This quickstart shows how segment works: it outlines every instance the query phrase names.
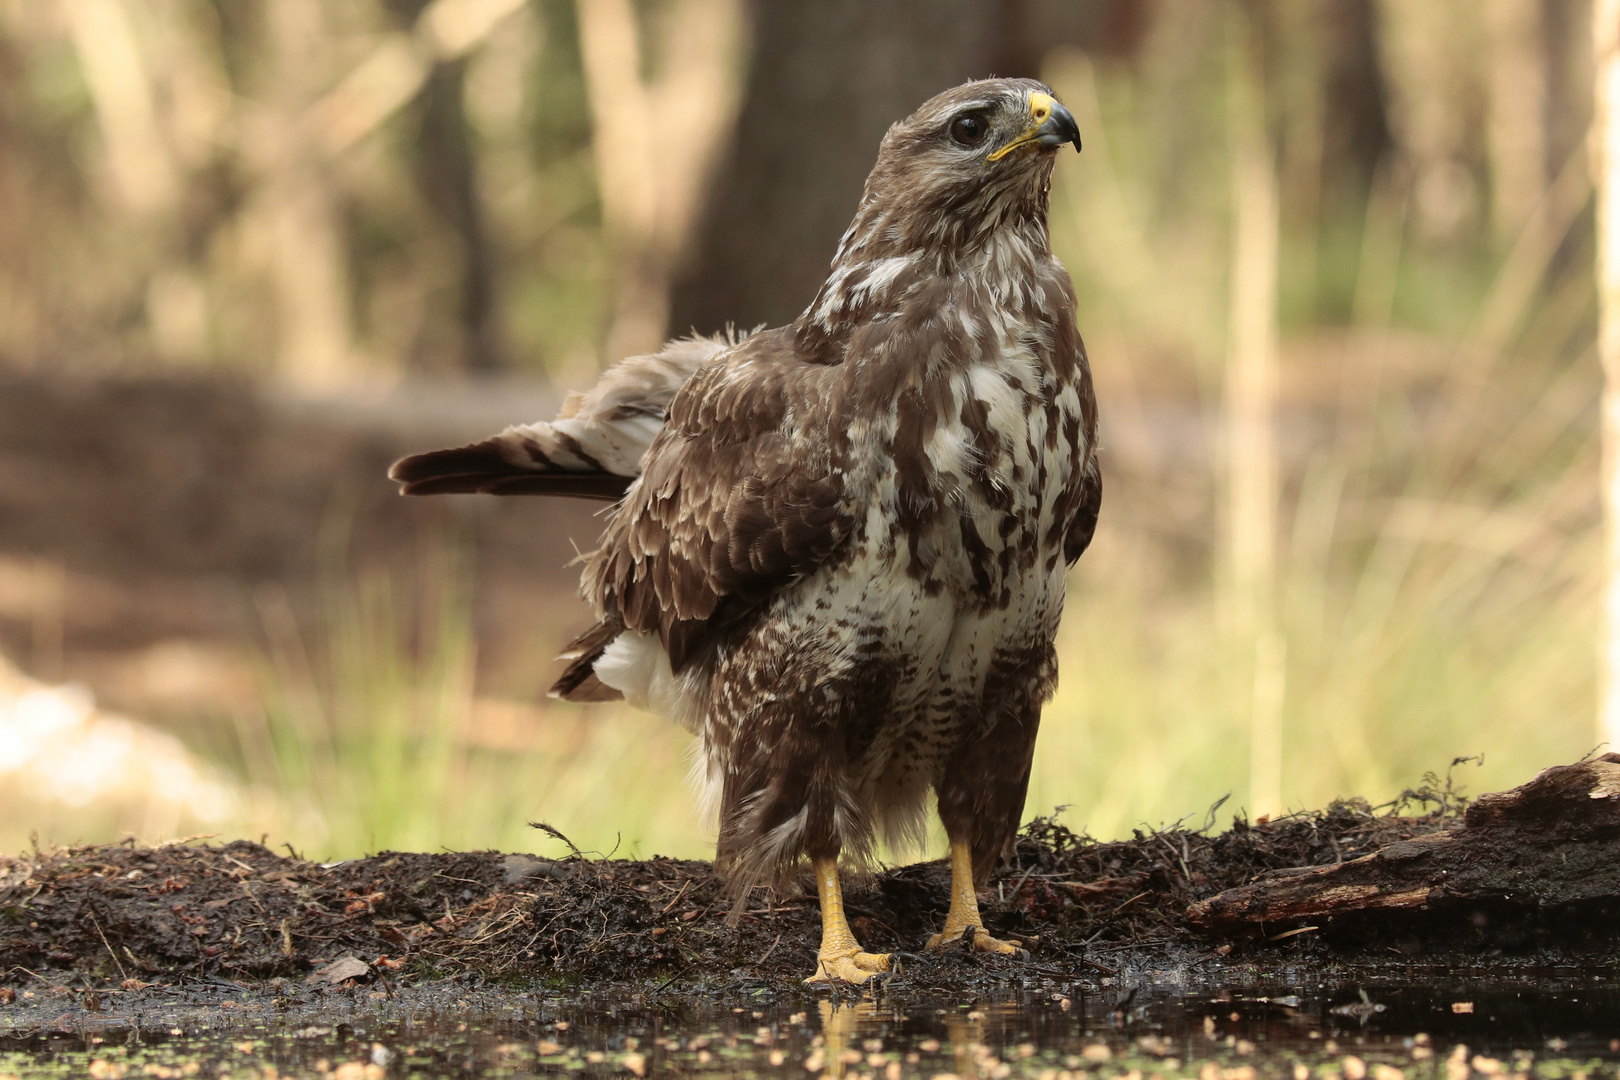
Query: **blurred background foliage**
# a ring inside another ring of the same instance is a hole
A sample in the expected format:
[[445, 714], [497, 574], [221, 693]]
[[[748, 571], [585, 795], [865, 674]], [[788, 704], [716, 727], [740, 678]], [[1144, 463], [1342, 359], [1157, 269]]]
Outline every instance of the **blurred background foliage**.
[[1273, 813], [1351, 794], [1386, 800], [1461, 755], [1485, 754], [1473, 790], [1511, 785], [1592, 747], [1601, 569], [1590, 170], [1591, 12], [1583, 0], [384, 0], [0, 0], [0, 655], [0, 846], [204, 832], [264, 836], [331, 858], [387, 847], [555, 848], [524, 823], [544, 818], [588, 849], [702, 856], [709, 842], [684, 783], [688, 737], [655, 717], [547, 702], [548, 657], [585, 620], [567, 561], [595, 540], [592, 507], [475, 499], [395, 500], [382, 472], [392, 456], [543, 416], [610, 362], [680, 332], [789, 321], [816, 291], [884, 129], [942, 87], [986, 74], [1040, 74], [1079, 117], [1086, 152], [1061, 158], [1053, 189], [1053, 244], [1074, 276], [1104, 412], [1105, 508], [1096, 544], [1072, 574], [1057, 698], [1046, 711], [1029, 806], [1105, 837], [1190, 816]]

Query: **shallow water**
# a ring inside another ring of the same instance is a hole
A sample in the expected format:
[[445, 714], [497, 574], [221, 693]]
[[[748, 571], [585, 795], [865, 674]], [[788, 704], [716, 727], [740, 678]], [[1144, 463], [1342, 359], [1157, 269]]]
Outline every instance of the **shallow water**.
[[640, 1075], [842, 1077], [1004, 1077], [1241, 1080], [1275, 1076], [1296, 1080], [1390, 1080], [1484, 1076], [1620, 1078], [1620, 989], [1607, 973], [1586, 977], [1566, 973], [1551, 990], [1529, 976], [1506, 980], [1451, 979], [1440, 985], [1263, 985], [1245, 979], [1240, 989], [1156, 987], [1150, 979], [1129, 987], [1050, 984], [1010, 996], [964, 999], [894, 992], [836, 1000], [772, 988], [707, 1000], [689, 995], [650, 1004], [639, 994], [617, 1001], [570, 1001], [552, 992], [465, 990], [451, 984], [405, 992], [339, 991], [294, 1000], [238, 994], [218, 985], [175, 990], [168, 1001], [130, 1010], [101, 999], [54, 1015], [66, 1000], [23, 1000], [0, 1015], [0, 1077], [88, 1076], [101, 1080], [175, 1077], [354, 1080], [412, 1076]]

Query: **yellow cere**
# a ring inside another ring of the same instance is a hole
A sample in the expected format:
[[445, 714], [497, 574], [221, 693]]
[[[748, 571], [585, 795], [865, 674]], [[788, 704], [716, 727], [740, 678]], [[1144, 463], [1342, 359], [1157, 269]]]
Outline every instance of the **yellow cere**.
[[1051, 115], [1056, 100], [1051, 96], [1043, 92], [1035, 92], [1030, 95], [1029, 106], [1032, 122], [1030, 128], [1016, 139], [987, 156], [988, 161], [998, 161], [1018, 147], [1026, 144], [1034, 138], [1039, 128]]

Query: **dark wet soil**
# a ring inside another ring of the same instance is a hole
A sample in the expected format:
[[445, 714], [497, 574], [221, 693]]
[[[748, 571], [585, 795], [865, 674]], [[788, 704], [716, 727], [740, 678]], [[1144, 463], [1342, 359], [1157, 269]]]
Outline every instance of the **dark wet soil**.
[[[815, 898], [756, 891], [735, 918], [709, 863], [678, 860], [541, 859], [493, 852], [379, 855], [325, 866], [240, 840], [229, 844], [117, 845], [46, 851], [0, 861], [0, 996], [60, 987], [91, 994], [210, 980], [356, 986], [383, 993], [441, 977], [680, 993], [793, 984], [811, 971], [820, 931]], [[1043, 818], [1029, 825], [983, 899], [988, 930], [1026, 943], [1028, 959], [1007, 959], [951, 949], [916, 955], [947, 909], [948, 870], [942, 860], [896, 868], [847, 889], [852, 926], [869, 949], [901, 954], [895, 983], [917, 991], [982, 989], [1037, 978], [1096, 980], [1145, 963], [1174, 966], [1227, 960], [1400, 961], [1447, 964], [1501, 955], [1572, 964], [1613, 961], [1620, 939], [1616, 922], [1543, 907], [1482, 907], [1337, 920], [1226, 940], [1199, 935], [1185, 919], [1189, 905], [1278, 869], [1328, 866], [1457, 824], [1460, 803], [1450, 793], [1427, 790], [1379, 811], [1354, 801], [1215, 834], [1174, 828], [1101, 844]]]
[[[1329, 865], [1456, 825], [1460, 806], [1445, 792], [1377, 811], [1355, 802], [1217, 834], [1173, 829], [1100, 844], [1044, 820], [1030, 825], [984, 899], [989, 929], [1027, 942], [1028, 960], [951, 951], [901, 957], [901, 973], [869, 988], [806, 988], [819, 928], [813, 899], [755, 894], [734, 926], [710, 864], [692, 861], [547, 860], [500, 853], [392, 854], [324, 866], [242, 841], [224, 845], [114, 846], [42, 852], [0, 863], [0, 1077], [89, 1075], [97, 1080], [207, 1076], [365, 1080], [422, 1075], [750, 1075], [1161, 1080], [1392, 1080], [1515, 1076], [1612, 1080], [1620, 1053], [1620, 937], [1612, 920], [1595, 928], [1555, 911], [1435, 911], [1418, 923], [1344, 920], [1308, 930], [1225, 940], [1198, 936], [1184, 918], [1189, 904], [1279, 868]], [[868, 946], [906, 953], [936, 929], [946, 902], [947, 870], [940, 862], [897, 868], [849, 889], [850, 911]]]

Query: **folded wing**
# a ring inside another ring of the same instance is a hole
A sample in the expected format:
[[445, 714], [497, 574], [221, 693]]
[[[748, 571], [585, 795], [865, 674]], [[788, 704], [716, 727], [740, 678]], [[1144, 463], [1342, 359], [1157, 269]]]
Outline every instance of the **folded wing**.
[[788, 330], [760, 332], [694, 376], [671, 407], [669, 422], [648, 455], [642, 481], [614, 511], [600, 546], [585, 572], [585, 590], [607, 621], [659, 639], [675, 674], [753, 610], [831, 557], [851, 532], [855, 519], [842, 481], [848, 466], [841, 368], [804, 362]]

